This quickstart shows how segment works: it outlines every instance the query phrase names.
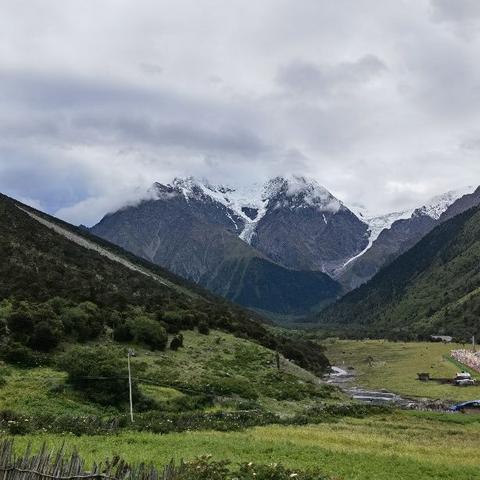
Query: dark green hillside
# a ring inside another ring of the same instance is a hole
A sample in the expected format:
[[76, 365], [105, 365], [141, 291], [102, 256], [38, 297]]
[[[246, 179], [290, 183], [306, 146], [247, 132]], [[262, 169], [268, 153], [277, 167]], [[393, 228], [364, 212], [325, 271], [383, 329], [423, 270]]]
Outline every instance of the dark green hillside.
[[324, 325], [342, 330], [349, 335], [365, 335], [395, 338], [416, 338], [431, 334], [449, 334], [464, 340], [480, 332], [480, 208], [475, 208], [455, 217], [436, 228], [415, 246], [377, 274], [370, 282], [352, 292], [317, 316], [315, 321]]
[[[202, 325], [204, 329], [217, 328], [257, 342], [269, 348], [277, 348], [287, 356], [301, 365], [315, 371], [322, 371], [328, 364], [322, 352], [311, 344], [275, 336], [256, 319], [254, 314], [215, 297], [161, 269], [122, 251], [106, 242], [96, 242], [100, 246], [130, 262], [147, 274], [135, 271], [92, 250], [83, 247], [44, 225], [19, 208], [20, 203], [1, 195], [0, 200], [0, 315], [7, 324], [0, 339], [3, 353], [11, 343], [16, 348], [20, 345], [33, 350], [50, 350], [57, 342], [90, 340], [112, 330], [130, 342], [141, 336], [132, 325], [132, 319], [144, 326], [142, 337], [148, 337], [149, 322], [154, 322], [172, 334]], [[42, 218], [78, 235], [80, 230], [42, 214]], [[32, 339], [33, 331], [48, 340]], [[21, 205], [27, 211], [40, 216], [40, 213]], [[42, 342], [49, 344], [39, 348]]]
[[[316, 311], [322, 303], [327, 305], [340, 294], [341, 286], [322, 272], [291, 270], [259, 257], [253, 257], [224, 263], [219, 270], [219, 276], [206, 285], [214, 291], [222, 291], [221, 278], [225, 279], [229, 272], [235, 271], [236, 275], [231, 275], [231, 282], [225, 288], [224, 296], [241, 305], [247, 305], [251, 308], [268, 311], [277, 314], [301, 314], [308, 310]], [[221, 270], [225, 270], [224, 274]]]

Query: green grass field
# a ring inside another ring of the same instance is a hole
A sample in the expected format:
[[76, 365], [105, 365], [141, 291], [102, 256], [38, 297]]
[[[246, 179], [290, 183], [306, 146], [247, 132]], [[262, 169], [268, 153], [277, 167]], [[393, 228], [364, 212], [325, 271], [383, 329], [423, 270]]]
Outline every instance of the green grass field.
[[[480, 398], [480, 384], [470, 387], [458, 387], [451, 385], [443, 385], [433, 381], [427, 382], [421, 382], [417, 380], [417, 373], [424, 372], [430, 373], [431, 377], [448, 378], [454, 377], [459, 370], [459, 366], [447, 358], [451, 349], [464, 348], [460, 345], [437, 343], [408, 343], [373, 340], [356, 341], [352, 340], [332, 340], [326, 342], [327, 355], [332, 364], [343, 368], [354, 367], [356, 374], [354, 383], [368, 388], [379, 389], [383, 388], [401, 395], [458, 401]], [[369, 357], [373, 360], [372, 364], [368, 361]]]
[[[316, 468], [335, 478], [350, 480], [471, 480], [480, 478], [480, 416], [399, 411], [360, 419], [350, 418], [329, 419], [318, 425], [296, 426], [273, 425], [232, 432], [192, 431], [162, 435], [144, 432], [125, 431], [117, 435], [75, 436], [71, 434], [31, 434], [15, 437], [16, 447], [21, 452], [30, 442], [35, 450], [45, 441], [50, 447], [59, 448], [65, 441], [68, 449], [77, 448], [89, 463], [100, 462], [119, 454], [131, 463], [146, 462], [161, 466], [170, 461], [210, 454], [217, 460], [227, 459], [233, 462], [280, 463], [295, 469]], [[247, 384], [256, 392], [263, 392], [256, 401], [280, 413], [291, 413], [306, 407], [312, 399], [302, 396], [300, 401], [275, 399], [280, 390], [302, 389], [316, 380], [310, 374], [284, 361], [281, 377], [272, 377], [269, 372], [276, 371], [272, 352], [227, 334], [213, 332], [208, 336], [201, 336], [188, 332], [185, 338], [185, 348], [176, 352], [154, 353], [139, 349], [133, 363], [133, 370], [140, 376], [158, 380], [175, 378], [183, 385], [189, 385], [193, 388], [224, 378], [236, 378], [241, 386]], [[333, 364], [345, 367], [353, 366], [357, 373], [356, 382], [364, 386], [378, 389], [385, 388], [403, 395], [458, 400], [480, 397], [479, 387], [463, 388], [416, 381], [416, 372], [427, 371], [433, 376], [445, 377], [454, 375], [459, 367], [444, 358], [454, 346], [435, 343], [398, 343], [378, 341], [332, 341], [328, 342], [328, 354]], [[1, 372], [7, 383], [0, 388], [0, 410], [9, 409], [31, 414], [38, 412], [105, 415], [111, 413], [108, 409], [87, 402], [65, 384], [66, 375], [51, 368], [21, 369], [5, 366]], [[173, 388], [142, 384], [143, 392], [161, 403], [185, 394]], [[367, 360], [369, 356], [373, 360], [372, 367]]]
[[50, 446], [58, 448], [65, 440], [69, 448], [77, 447], [88, 462], [100, 461], [118, 454], [132, 462], [145, 462], [161, 465], [172, 459], [190, 459], [200, 455], [212, 454], [215, 459], [228, 459], [234, 462], [280, 463], [293, 468], [320, 468], [324, 473], [348, 480], [410, 480], [428, 479], [471, 480], [479, 478], [480, 460], [480, 421], [477, 417], [449, 414], [426, 414], [411, 412], [399, 412], [392, 415], [383, 415], [360, 419], [346, 418], [313, 426], [289, 427], [275, 426], [259, 427], [240, 432], [216, 432], [208, 431], [161, 435], [146, 433], [124, 433], [117, 436], [86, 436], [82, 437], [50, 435], [16, 437], [16, 448], [20, 451], [30, 442], [36, 450], [45, 441]]

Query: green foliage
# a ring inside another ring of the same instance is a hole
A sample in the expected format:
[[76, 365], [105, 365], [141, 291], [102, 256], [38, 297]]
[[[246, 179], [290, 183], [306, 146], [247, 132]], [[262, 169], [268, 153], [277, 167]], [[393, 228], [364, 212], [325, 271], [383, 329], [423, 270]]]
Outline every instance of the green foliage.
[[[82, 392], [89, 399], [103, 405], [120, 405], [128, 401], [128, 377], [126, 357], [121, 349], [106, 346], [90, 347], [77, 346], [63, 355], [59, 361], [59, 367], [68, 373], [68, 380], [74, 388]], [[137, 381], [132, 382], [133, 397], [137, 400], [141, 399]]]
[[223, 395], [227, 396], [236, 395], [246, 399], [258, 399], [259, 394], [247, 379], [238, 376], [232, 377], [218, 378], [214, 379], [206, 390], [217, 395]]
[[66, 331], [74, 335], [80, 342], [84, 342], [88, 340], [95, 339], [103, 330], [103, 325], [102, 312], [94, 302], [87, 301], [66, 309], [62, 315], [62, 319]]
[[175, 335], [173, 339], [171, 340], [170, 347], [171, 350], [176, 351], [181, 347], [183, 347], [183, 335], [181, 334], [177, 334], [179, 335]]
[[237, 467], [232, 469], [229, 461], [214, 461], [211, 456], [204, 456], [183, 464], [179, 474], [175, 476], [175, 480], [229, 480], [233, 478], [239, 480], [327, 480], [327, 477], [319, 473], [309, 472], [305, 472], [288, 469], [277, 463], [268, 465], [262, 464], [255, 464], [251, 462], [241, 464]]
[[[5, 324], [13, 307], [15, 318], [11, 318], [14, 340], [30, 348], [53, 349], [58, 341], [73, 339], [83, 342], [96, 338], [104, 332], [106, 327], [113, 328], [115, 339], [130, 342], [134, 335], [129, 330], [126, 314], [133, 308], [139, 308], [148, 316], [164, 323], [168, 332], [175, 334], [205, 322], [209, 328], [217, 328], [254, 341], [268, 348], [278, 348], [280, 352], [306, 369], [320, 373], [328, 367], [328, 362], [320, 348], [276, 335], [263, 325], [255, 315], [209, 293], [181, 279], [161, 268], [147, 262], [79, 229], [39, 212], [35, 213], [73, 233], [89, 240], [160, 278], [162, 282], [125, 267], [93, 251], [81, 247], [39, 223], [17, 207], [18, 203], [0, 194], [0, 256], [3, 260], [0, 264], [0, 337], [6, 336]], [[40, 314], [12, 305], [23, 301], [38, 307], [42, 304], [46, 310]], [[40, 326], [33, 339], [34, 324], [47, 321]], [[58, 319], [64, 327], [62, 331]]]
[[24, 367], [34, 367], [45, 363], [46, 359], [45, 357], [35, 352], [26, 346], [18, 342], [13, 341], [9, 341], [0, 348], [0, 358], [6, 362]]
[[133, 337], [136, 342], [148, 345], [153, 350], [164, 350], [168, 341], [168, 336], [164, 327], [158, 322], [145, 315], [141, 315], [131, 319], [127, 323]]
[[198, 332], [203, 335], [209, 335], [210, 331], [210, 330], [209, 326], [207, 322], [202, 320], [198, 324]]
[[408, 340], [425, 339], [430, 335], [452, 335], [461, 340], [466, 340], [472, 336], [480, 334], [480, 325], [478, 318], [480, 311], [480, 208], [474, 208], [447, 221], [435, 229], [411, 249], [378, 273], [371, 281], [347, 295], [336, 304], [322, 312], [316, 319], [329, 328], [351, 338], [365, 337], [386, 338], [394, 340]]
[[306, 471], [321, 472], [336, 479], [379, 480], [468, 480], [478, 479], [478, 461], [480, 453], [479, 416], [400, 411], [361, 418], [347, 417], [332, 417], [316, 425], [272, 425], [245, 430], [222, 432], [209, 430], [162, 435], [146, 432], [121, 432], [117, 435], [83, 436], [74, 438], [51, 434], [31, 435], [15, 438], [16, 451], [20, 454], [31, 443], [32, 452], [37, 452], [45, 441], [48, 445], [48, 451], [59, 448], [66, 443], [67, 452], [76, 447], [84, 457], [87, 466], [120, 452], [129, 464], [152, 463], [161, 468], [173, 458], [178, 465], [181, 459], [193, 461], [199, 456], [211, 453], [219, 460], [229, 458], [232, 475], [228, 480], [238, 477], [238, 464], [267, 465], [278, 463], [298, 475]]

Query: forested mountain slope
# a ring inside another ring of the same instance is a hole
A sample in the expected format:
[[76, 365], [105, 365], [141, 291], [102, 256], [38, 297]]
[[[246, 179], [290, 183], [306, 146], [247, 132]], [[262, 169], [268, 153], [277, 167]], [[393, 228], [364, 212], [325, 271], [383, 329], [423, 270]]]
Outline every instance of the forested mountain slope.
[[447, 334], [466, 339], [480, 330], [480, 208], [476, 207], [446, 221], [431, 232], [412, 248], [382, 270], [369, 282], [349, 294], [317, 316], [315, 320], [321, 324], [348, 331], [349, 335], [364, 335], [394, 337], [415, 337], [431, 334]]
[[[109, 331], [118, 337], [132, 339], [137, 335], [149, 341], [165, 327], [167, 333], [175, 333], [201, 324], [206, 328], [217, 328], [254, 341], [270, 348], [276, 348], [287, 357], [312, 370], [320, 371], [329, 364], [321, 351], [314, 345], [272, 334], [254, 314], [212, 295], [164, 270], [74, 227], [28, 207], [5, 196], [0, 196], [0, 341], [4, 351], [12, 343], [32, 350], [49, 351], [62, 341], [84, 341], [96, 338]], [[79, 245], [78, 238], [82, 239], [90, 245]]]

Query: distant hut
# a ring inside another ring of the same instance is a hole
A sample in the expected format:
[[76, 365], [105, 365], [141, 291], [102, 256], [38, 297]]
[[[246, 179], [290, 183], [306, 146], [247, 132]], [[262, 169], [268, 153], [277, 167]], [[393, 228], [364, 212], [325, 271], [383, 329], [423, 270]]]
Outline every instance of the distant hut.
[[431, 341], [436, 342], [450, 343], [453, 341], [453, 337], [452, 336], [440, 335], [431, 335], [430, 337]]

